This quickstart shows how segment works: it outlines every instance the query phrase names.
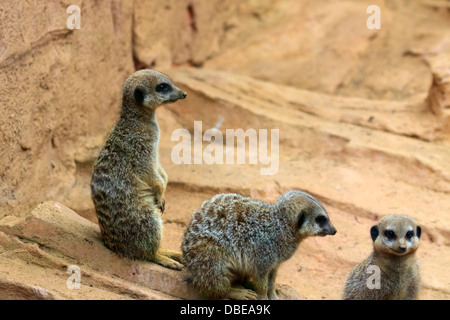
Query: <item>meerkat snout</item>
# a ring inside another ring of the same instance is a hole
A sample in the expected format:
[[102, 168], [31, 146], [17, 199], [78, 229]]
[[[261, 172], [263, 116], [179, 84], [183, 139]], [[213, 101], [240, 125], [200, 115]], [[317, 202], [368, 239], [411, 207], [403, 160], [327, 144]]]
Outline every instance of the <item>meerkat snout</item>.
[[319, 214], [316, 216], [315, 221], [317, 224], [320, 231], [316, 234], [319, 236], [334, 235], [338, 232], [337, 231], [328, 218], [325, 211], [321, 212], [320, 212], [320, 208], [319, 210]]

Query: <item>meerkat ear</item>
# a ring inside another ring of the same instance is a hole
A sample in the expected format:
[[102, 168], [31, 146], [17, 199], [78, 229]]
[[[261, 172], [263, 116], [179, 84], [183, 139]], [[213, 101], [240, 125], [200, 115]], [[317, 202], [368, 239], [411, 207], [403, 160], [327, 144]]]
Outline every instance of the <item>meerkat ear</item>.
[[302, 226], [305, 220], [305, 212], [303, 209], [298, 216], [297, 229], [300, 229]]
[[136, 88], [134, 91], [134, 98], [135, 100], [139, 105], [143, 104], [145, 96], [145, 94], [143, 90], [139, 88]]
[[372, 228], [370, 230], [371, 237], [373, 241], [375, 241], [379, 234], [379, 230], [377, 226], [375, 225], [376, 226], [372, 226]]
[[417, 226], [416, 231], [417, 237], [420, 238], [421, 237], [421, 233], [422, 231], [420, 226]]

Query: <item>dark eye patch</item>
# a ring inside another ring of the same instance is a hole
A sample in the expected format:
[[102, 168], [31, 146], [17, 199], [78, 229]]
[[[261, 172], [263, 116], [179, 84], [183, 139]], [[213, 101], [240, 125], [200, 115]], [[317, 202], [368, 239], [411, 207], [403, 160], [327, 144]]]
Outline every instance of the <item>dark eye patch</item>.
[[166, 93], [172, 90], [172, 89], [171, 85], [170, 85], [166, 83], [162, 83], [158, 85], [157, 85], [155, 89], [157, 91], [155, 92]]
[[396, 238], [396, 235], [394, 231], [390, 230], [385, 230], [384, 235], [390, 240], [392, 240]]
[[327, 222], [327, 218], [325, 216], [321, 215], [321, 216], [316, 217], [315, 221], [320, 225], [318, 226], [322, 226], [321, 227]]
[[413, 231], [408, 231], [405, 236], [406, 236], [406, 237], [409, 241], [414, 235]]

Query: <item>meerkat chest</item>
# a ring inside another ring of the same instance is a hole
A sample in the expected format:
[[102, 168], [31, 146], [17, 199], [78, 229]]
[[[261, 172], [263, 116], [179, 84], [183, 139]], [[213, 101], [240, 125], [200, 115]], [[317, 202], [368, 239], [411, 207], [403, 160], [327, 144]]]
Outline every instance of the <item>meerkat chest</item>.
[[387, 289], [386, 294], [387, 298], [392, 299], [399, 299], [401, 300], [409, 298], [409, 291], [412, 284], [417, 280], [412, 266], [408, 265], [403, 265], [392, 265], [388, 268], [383, 271], [382, 276], [382, 288], [383, 286]]
[[133, 151], [132, 153], [135, 155], [135, 159], [142, 162], [145, 165], [154, 161], [154, 160], [158, 155], [158, 147], [159, 141], [150, 133], [146, 132], [137, 134], [133, 137], [128, 142]]

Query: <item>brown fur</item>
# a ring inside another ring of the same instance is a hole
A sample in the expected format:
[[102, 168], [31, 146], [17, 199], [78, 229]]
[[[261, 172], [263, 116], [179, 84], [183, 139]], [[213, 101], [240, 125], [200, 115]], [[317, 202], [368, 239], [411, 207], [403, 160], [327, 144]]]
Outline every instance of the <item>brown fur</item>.
[[334, 235], [336, 230], [329, 220], [327, 213], [321, 204], [311, 196], [301, 191], [290, 191], [284, 195], [273, 205], [236, 194], [220, 194], [207, 201], [193, 214], [192, 219], [185, 233], [182, 246], [183, 257], [188, 272], [188, 276], [201, 295], [207, 298], [252, 299], [278, 299], [275, 290], [275, 280], [278, 267], [293, 255], [303, 239], [312, 236]]
[[[397, 300], [416, 299], [420, 285], [420, 271], [419, 266], [415, 257], [415, 253], [419, 245], [419, 240], [421, 233], [421, 227], [417, 225], [416, 221], [408, 216], [400, 215], [386, 215], [376, 225], [371, 228], [371, 235], [373, 240], [374, 250], [368, 258], [359, 264], [351, 271], [345, 284], [343, 299], [352, 300]], [[368, 270], [368, 266], [375, 266], [379, 267], [380, 273], [380, 288], [369, 288], [367, 284], [368, 278], [372, 276], [373, 271]], [[395, 238], [389, 236], [389, 230], [395, 233]], [[408, 232], [412, 232], [412, 236], [408, 238]]]
[[157, 107], [186, 97], [185, 93], [173, 85], [172, 81], [164, 74], [151, 70], [140, 70], [131, 75], [124, 84], [122, 107], [119, 120], [111, 132], [94, 165], [91, 184], [92, 197], [95, 207], [103, 240], [107, 247], [123, 256], [133, 259], [146, 259], [173, 269], [181, 269], [181, 253], [161, 249], [159, 246], [162, 235], [162, 223], [160, 211], [163, 212], [165, 204], [164, 193], [167, 184], [168, 178], [159, 161], [158, 146], [160, 133], [155, 113]]

